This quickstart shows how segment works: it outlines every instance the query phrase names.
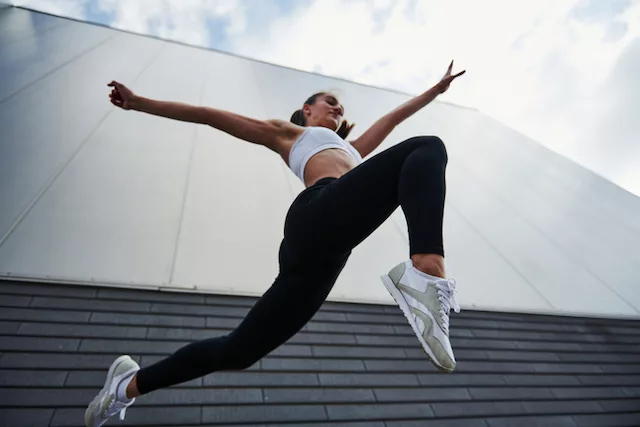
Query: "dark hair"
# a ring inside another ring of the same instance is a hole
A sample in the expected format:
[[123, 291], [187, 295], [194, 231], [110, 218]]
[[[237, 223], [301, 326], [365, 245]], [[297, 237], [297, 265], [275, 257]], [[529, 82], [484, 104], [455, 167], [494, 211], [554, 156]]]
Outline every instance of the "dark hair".
[[[306, 126], [306, 119], [304, 115], [303, 108], [295, 111], [292, 115], [290, 119], [291, 122], [300, 126]], [[346, 139], [351, 130], [346, 120], [343, 120], [340, 127], [336, 132], [341, 138]], [[312, 105], [316, 103], [317, 97], [325, 94], [325, 92], [318, 92], [309, 97], [304, 103], [304, 105]]]

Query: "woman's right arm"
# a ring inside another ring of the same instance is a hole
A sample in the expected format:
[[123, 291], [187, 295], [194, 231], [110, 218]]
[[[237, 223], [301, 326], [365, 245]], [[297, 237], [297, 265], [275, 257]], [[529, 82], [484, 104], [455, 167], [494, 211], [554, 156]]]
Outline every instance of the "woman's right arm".
[[108, 85], [114, 88], [110, 95], [112, 104], [127, 110], [133, 110], [176, 120], [208, 125], [231, 135], [249, 142], [265, 146], [277, 152], [282, 139], [290, 132], [284, 122], [276, 120], [258, 120], [233, 113], [208, 107], [196, 106], [175, 102], [154, 100], [137, 96], [125, 86], [117, 82], [112, 82]]

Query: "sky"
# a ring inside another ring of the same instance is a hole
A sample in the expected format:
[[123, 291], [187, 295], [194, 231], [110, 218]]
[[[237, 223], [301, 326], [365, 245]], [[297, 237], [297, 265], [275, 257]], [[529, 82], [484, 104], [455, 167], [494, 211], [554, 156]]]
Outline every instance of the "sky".
[[440, 99], [457, 104], [472, 107], [577, 162], [640, 197], [640, 21], [640, 0], [201, 0], [9, 0], [13, 4], [64, 16], [105, 24], [113, 27], [212, 48], [293, 68], [417, 95], [437, 82], [451, 59], [455, 59], [455, 69], [466, 69], [467, 73]]

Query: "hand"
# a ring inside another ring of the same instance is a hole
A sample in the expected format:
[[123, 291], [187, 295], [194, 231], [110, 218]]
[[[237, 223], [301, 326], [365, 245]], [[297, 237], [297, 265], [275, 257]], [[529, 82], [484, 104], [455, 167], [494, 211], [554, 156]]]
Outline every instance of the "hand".
[[451, 74], [453, 65], [453, 59], [448, 68], [446, 73], [437, 85], [439, 90], [439, 93], [443, 93], [447, 91], [451, 82], [458, 77], [466, 73], [466, 69], [454, 75]]
[[113, 81], [107, 85], [113, 88], [109, 96], [112, 104], [125, 110], [130, 110], [132, 107], [132, 101], [136, 100], [136, 95], [132, 91], [122, 84], [115, 81]]
[[343, 120], [339, 128], [336, 132], [336, 133], [344, 139], [348, 136], [352, 129], [355, 125], [355, 123], [350, 123], [346, 120], [343, 119]]

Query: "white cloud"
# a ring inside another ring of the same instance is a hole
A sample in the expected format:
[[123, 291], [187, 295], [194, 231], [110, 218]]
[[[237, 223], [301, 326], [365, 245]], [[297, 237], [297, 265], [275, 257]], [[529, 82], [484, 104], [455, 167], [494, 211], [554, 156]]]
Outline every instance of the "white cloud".
[[239, 0], [13, 0], [12, 4], [61, 16], [65, 16], [83, 20], [90, 18], [86, 13], [86, 5], [95, 4], [102, 11], [113, 16], [113, 20], [109, 22], [102, 22], [113, 27], [143, 34], [152, 34], [162, 38], [198, 45], [208, 46], [209, 42], [210, 20], [219, 20], [223, 22], [216, 25], [224, 25], [224, 32], [229, 36], [239, 35], [246, 29], [244, 4]]
[[114, 14], [116, 18], [109, 24], [114, 27], [140, 33], [152, 34], [164, 38], [197, 45], [209, 45], [209, 19], [226, 20], [225, 32], [229, 35], [236, 35], [242, 33], [245, 29], [245, 20], [244, 5], [238, 0], [137, 0], [133, 1], [113, 0], [97, 0], [98, 6], [105, 12]]
[[[639, 164], [640, 159], [627, 156], [622, 148], [614, 156], [622, 173], [618, 174], [598, 159], [598, 153], [611, 150], [594, 132], [581, 132], [587, 123], [602, 127], [610, 114], [598, 105], [598, 98], [606, 89], [614, 65], [626, 46], [640, 34], [640, 1], [634, 0], [623, 14], [616, 14], [612, 7], [600, 19], [584, 19], [590, 7], [602, 5], [588, 0], [542, 0], [525, 2], [508, 0], [465, 1], [427, 0], [398, 0], [394, 2], [383, 0], [314, 0], [310, 4], [272, 22], [266, 34], [247, 34], [233, 40], [234, 51], [240, 54], [304, 70], [342, 77], [364, 83], [397, 89], [417, 94], [437, 81], [451, 58], [456, 59], [456, 69], [467, 68], [467, 74], [442, 98], [459, 104], [473, 106], [555, 150], [574, 159], [619, 184], [640, 195], [640, 171], [631, 173], [632, 163]], [[630, 148], [635, 141], [620, 141], [619, 147]], [[622, 108], [616, 100], [609, 97], [608, 106]], [[583, 9], [581, 15], [574, 12], [577, 5]], [[592, 147], [588, 156], [584, 146]], [[595, 18], [601, 11], [594, 10]], [[381, 11], [387, 12], [381, 20]]]
[[[479, 74], [488, 77], [490, 83], [503, 80], [504, 74], [496, 72], [497, 67], [517, 68], [519, 60], [512, 64], [513, 59], [503, 56], [511, 50], [511, 45], [517, 38], [534, 24], [554, 1], [550, 0], [527, 4], [505, 0], [486, 2], [468, 2], [466, 6], [443, 0], [424, 2], [401, 0], [395, 2], [358, 0], [315, 0], [308, 8], [297, 8], [294, 14], [282, 17], [272, 23], [268, 34], [251, 34], [235, 40], [234, 47], [243, 54], [307, 70], [319, 65], [328, 73], [357, 79], [362, 82], [396, 88], [416, 93], [424, 89], [442, 74], [450, 59], [455, 58], [459, 66], [469, 68], [471, 79], [479, 79]], [[378, 31], [376, 6], [378, 10], [388, 8], [382, 31]], [[509, 16], [508, 20], [498, 20], [498, 14]], [[466, 102], [475, 102], [473, 97]]]

